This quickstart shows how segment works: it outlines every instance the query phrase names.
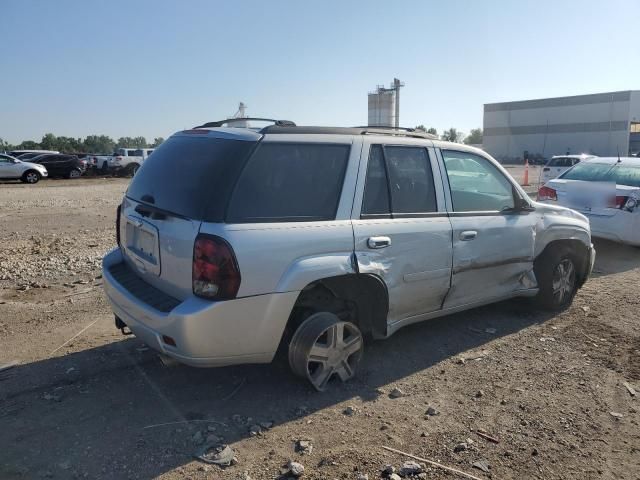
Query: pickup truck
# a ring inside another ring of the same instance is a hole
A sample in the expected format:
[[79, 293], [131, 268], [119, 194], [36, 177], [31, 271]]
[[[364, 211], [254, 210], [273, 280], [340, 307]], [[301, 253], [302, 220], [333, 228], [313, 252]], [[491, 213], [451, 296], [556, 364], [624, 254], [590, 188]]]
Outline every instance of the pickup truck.
[[136, 149], [128, 148], [119, 148], [111, 155], [97, 155], [92, 157], [93, 166], [98, 172], [106, 174], [115, 174], [129, 176], [133, 176], [141, 165], [154, 150], [151, 148]]

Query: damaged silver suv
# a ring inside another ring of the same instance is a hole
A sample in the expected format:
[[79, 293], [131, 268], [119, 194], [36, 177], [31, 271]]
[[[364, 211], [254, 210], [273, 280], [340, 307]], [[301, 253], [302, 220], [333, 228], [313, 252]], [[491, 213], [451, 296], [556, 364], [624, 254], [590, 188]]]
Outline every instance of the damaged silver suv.
[[531, 297], [542, 307], [555, 310], [566, 308], [591, 272], [595, 256], [587, 218], [569, 209], [534, 202], [496, 161], [481, 150], [459, 144], [443, 142], [419, 131], [393, 129], [300, 127], [288, 121], [272, 121], [264, 128], [246, 128], [256, 121], [241, 118], [242, 128], [234, 127], [234, 120], [208, 123], [173, 135], [143, 164], [131, 182], [117, 214], [117, 247], [103, 258], [104, 287], [120, 329], [130, 330], [152, 348], [185, 364], [201, 367], [270, 362], [279, 349], [287, 354], [292, 371], [322, 391], [333, 381], [346, 381], [354, 376], [363, 351], [363, 335], [382, 340], [407, 325], [513, 297]]

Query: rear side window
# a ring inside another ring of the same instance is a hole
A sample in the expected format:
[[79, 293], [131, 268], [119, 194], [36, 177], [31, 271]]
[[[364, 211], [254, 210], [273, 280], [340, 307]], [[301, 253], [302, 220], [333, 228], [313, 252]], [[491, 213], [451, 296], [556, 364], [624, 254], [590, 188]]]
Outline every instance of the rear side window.
[[195, 219], [216, 222], [222, 221], [224, 217], [224, 209], [236, 179], [249, 153], [255, 147], [255, 142], [224, 139], [200, 136], [174, 136], [163, 143], [142, 165], [132, 180], [126, 195], [135, 200], [150, 204], [175, 214]]
[[322, 144], [262, 143], [249, 160], [239, 179], [228, 209], [227, 222], [232, 223], [285, 222], [304, 221], [319, 221], [335, 219], [350, 149], [350, 145]]
[[375, 215], [395, 215], [429, 213], [437, 211], [435, 190], [430, 161], [426, 149], [418, 147], [390, 146], [372, 145], [370, 152], [362, 209], [362, 216]]

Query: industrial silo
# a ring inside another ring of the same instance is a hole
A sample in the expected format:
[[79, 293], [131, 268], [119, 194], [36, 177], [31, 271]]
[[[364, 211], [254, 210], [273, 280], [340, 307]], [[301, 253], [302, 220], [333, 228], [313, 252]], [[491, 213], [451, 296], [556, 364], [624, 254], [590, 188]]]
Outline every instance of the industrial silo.
[[400, 80], [396, 78], [390, 88], [386, 88], [379, 84], [375, 91], [368, 93], [368, 125], [382, 127], [398, 127], [399, 123], [399, 89], [405, 85]]
[[368, 95], [368, 126], [376, 126], [393, 127], [395, 124], [395, 91], [379, 86], [375, 92], [370, 92]]

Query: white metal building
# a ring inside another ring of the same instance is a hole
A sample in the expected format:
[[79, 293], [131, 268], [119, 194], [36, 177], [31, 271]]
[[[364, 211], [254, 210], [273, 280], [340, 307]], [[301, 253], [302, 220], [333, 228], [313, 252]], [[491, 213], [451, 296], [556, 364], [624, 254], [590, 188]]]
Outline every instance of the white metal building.
[[548, 158], [554, 155], [587, 153], [604, 156], [626, 155], [640, 151], [640, 91], [636, 90], [553, 98], [485, 104], [483, 126], [483, 148], [494, 157], [502, 161], [522, 160], [525, 150], [531, 158], [541, 157]]

